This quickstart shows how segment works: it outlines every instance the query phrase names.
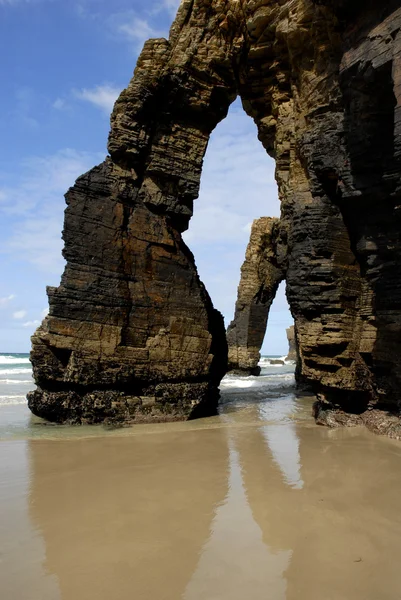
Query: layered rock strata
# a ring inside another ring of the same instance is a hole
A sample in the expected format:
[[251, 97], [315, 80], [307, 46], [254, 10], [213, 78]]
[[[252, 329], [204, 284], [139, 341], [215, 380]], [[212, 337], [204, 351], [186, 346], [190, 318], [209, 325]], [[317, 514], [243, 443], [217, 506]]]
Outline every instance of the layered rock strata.
[[246, 257], [241, 269], [241, 278], [239, 286], [234, 319], [227, 330], [228, 354], [228, 370], [246, 374], [258, 375], [261, 371], [258, 365], [260, 358], [260, 351], [265, 335], [269, 311], [280, 283], [285, 275], [281, 264], [278, 219], [263, 217], [253, 222], [250, 239], [246, 253]]
[[289, 352], [285, 360], [297, 362], [297, 352], [296, 343], [295, 332], [295, 328], [296, 327], [292, 326], [288, 328], [287, 327], [286, 331], [289, 348]]
[[115, 105], [109, 142], [110, 158], [81, 178], [68, 194], [64, 232], [66, 268], [59, 288], [49, 290], [50, 314], [33, 338], [32, 360], [38, 391], [30, 395], [30, 408], [39, 415], [56, 420], [94, 421], [118, 414], [152, 419], [187, 418], [198, 404], [210, 411], [215, 407], [218, 383], [225, 370], [226, 352], [223, 326], [196, 274], [193, 257], [181, 238], [191, 216], [209, 135], [239, 93], [247, 113], [255, 120], [263, 147], [276, 161], [276, 173], [282, 210], [277, 234], [286, 250], [285, 271], [288, 298], [295, 321], [299, 359], [298, 378], [321, 392], [325, 401], [345, 411], [362, 412], [375, 406], [398, 411], [401, 379], [401, 187], [400, 183], [401, 131], [401, 1], [289, 0], [183, 0], [168, 39], [147, 41], [132, 80]]

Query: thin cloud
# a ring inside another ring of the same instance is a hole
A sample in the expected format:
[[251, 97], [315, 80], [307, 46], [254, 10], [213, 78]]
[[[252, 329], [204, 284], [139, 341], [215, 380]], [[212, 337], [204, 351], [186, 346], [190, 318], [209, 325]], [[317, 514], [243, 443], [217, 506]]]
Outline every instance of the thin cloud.
[[103, 160], [104, 154], [94, 154], [67, 149], [50, 156], [29, 158], [21, 164], [19, 171], [24, 174], [16, 185], [2, 188], [6, 199], [0, 204], [0, 214], [10, 219], [10, 229], [8, 237], [2, 239], [0, 245], [0, 253], [7, 254], [14, 259], [27, 261], [43, 272], [60, 275], [63, 269], [64, 261], [61, 255], [62, 244], [61, 235], [65, 205], [63, 196], [78, 176], [87, 171], [93, 166]]
[[16, 295], [12, 294], [6, 297], [0, 297], [0, 308], [3, 308], [9, 305], [9, 303], [16, 297], [14, 296]]
[[174, 17], [181, 3], [181, 0], [164, 0], [163, 5], [166, 10]]
[[0, 0], [0, 6], [12, 6], [20, 4], [34, 4], [46, 1], [47, 0]]
[[69, 107], [68, 106], [65, 100], [61, 98], [58, 98], [53, 102], [52, 107], [56, 110], [61, 110], [59, 111], [65, 110]]
[[15, 107], [12, 114], [13, 118], [17, 120], [19, 124], [31, 130], [37, 130], [39, 127], [39, 122], [31, 115], [34, 110], [34, 107], [37, 102], [37, 95], [31, 88], [23, 87], [17, 90], [15, 98]]
[[113, 108], [114, 104], [120, 93], [121, 89], [106, 83], [105, 85], [99, 85], [93, 88], [86, 88], [79, 90], [74, 90], [74, 96], [79, 99], [90, 103], [103, 111], [108, 115], [110, 114]]
[[17, 320], [23, 319], [27, 314], [27, 311], [25, 310], [21, 310], [13, 313], [13, 318]]
[[[279, 216], [280, 209], [277, 187], [274, 177], [275, 164], [267, 155], [257, 138], [256, 125], [243, 111], [239, 103], [235, 103], [228, 116], [216, 129], [212, 136], [205, 158], [199, 198], [194, 202], [194, 215], [190, 223], [189, 230], [184, 235], [184, 239], [194, 254], [200, 276], [209, 292], [214, 304], [223, 314], [227, 326], [233, 317], [238, 285], [240, 280], [240, 268], [244, 260], [246, 248], [249, 241], [250, 227], [253, 220], [262, 216]], [[278, 298], [280, 307], [285, 311], [286, 307], [285, 298], [280, 291]]]
[[155, 38], [166, 37], [168, 34], [168, 30], [155, 27], [153, 23], [148, 19], [138, 15], [137, 11], [127, 11], [113, 14], [109, 19], [109, 26], [115, 38], [127, 41], [133, 44], [136, 50], [140, 50], [145, 42], [150, 38]]
[[38, 320], [34, 320], [32, 321], [28, 321], [24, 323], [23, 322], [23, 327], [28, 328], [34, 328], [39, 326], [40, 325], [40, 321]]

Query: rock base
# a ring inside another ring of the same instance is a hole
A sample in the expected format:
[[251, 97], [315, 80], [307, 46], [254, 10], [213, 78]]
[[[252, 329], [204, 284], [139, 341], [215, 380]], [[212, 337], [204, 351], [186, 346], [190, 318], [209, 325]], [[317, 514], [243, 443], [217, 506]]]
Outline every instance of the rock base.
[[259, 366], [246, 368], [238, 368], [240, 367], [231, 368], [229, 365], [229, 373], [233, 375], [236, 375], [244, 377], [245, 376], [259, 376], [261, 372], [261, 368]]
[[124, 424], [147, 423], [182, 421], [211, 416], [217, 414], [217, 406], [220, 395], [218, 388], [207, 383], [165, 383], [148, 387], [145, 395], [129, 395], [121, 391], [103, 390], [94, 390], [83, 394], [75, 391], [57, 391], [51, 392], [38, 389], [28, 394], [28, 405], [32, 413], [49, 421], [64, 424], [95, 424], [104, 422], [110, 424]]
[[354, 414], [346, 412], [338, 406], [318, 399], [313, 406], [313, 415], [318, 425], [323, 425], [332, 428], [338, 428], [344, 426], [351, 427], [360, 426], [364, 426], [372, 432], [381, 435], [385, 435], [393, 439], [401, 440], [401, 416], [399, 412], [393, 412], [392, 410], [376, 409], [369, 409], [359, 414]]

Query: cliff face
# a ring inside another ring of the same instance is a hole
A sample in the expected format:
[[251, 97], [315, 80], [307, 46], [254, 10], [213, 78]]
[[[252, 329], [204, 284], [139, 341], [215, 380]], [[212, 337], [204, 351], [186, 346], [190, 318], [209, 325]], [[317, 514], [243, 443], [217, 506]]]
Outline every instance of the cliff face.
[[33, 338], [32, 359], [38, 390], [28, 399], [33, 412], [54, 420], [95, 421], [110, 417], [158, 419], [188, 417], [199, 403], [207, 413], [215, 409], [218, 384], [227, 364], [223, 324], [198, 278], [191, 253], [180, 238], [191, 216], [193, 200], [197, 197], [202, 164], [210, 132], [226, 114], [230, 104], [239, 93], [246, 111], [256, 122], [263, 147], [275, 158], [282, 214], [276, 229], [281, 245], [287, 249], [282, 268], [285, 272], [288, 299], [295, 321], [300, 358], [298, 378], [308, 382], [346, 410], [361, 411], [373, 403], [397, 404], [401, 381], [400, 168], [401, 142], [401, 12], [400, 1], [293, 0], [183, 0], [168, 40], [147, 41], [130, 84], [115, 105], [109, 142], [110, 158], [81, 178], [68, 193], [64, 235], [67, 266], [59, 288], [49, 290], [50, 313]]
[[275, 296], [280, 282], [284, 279], [285, 274], [280, 266], [280, 240], [278, 239], [279, 223], [278, 219], [263, 217], [253, 222], [250, 240], [246, 253], [246, 258], [241, 270], [241, 280], [239, 286], [234, 319], [227, 330], [228, 354], [228, 368], [232, 371], [237, 371], [249, 374], [259, 374], [260, 351], [265, 334], [270, 307]]

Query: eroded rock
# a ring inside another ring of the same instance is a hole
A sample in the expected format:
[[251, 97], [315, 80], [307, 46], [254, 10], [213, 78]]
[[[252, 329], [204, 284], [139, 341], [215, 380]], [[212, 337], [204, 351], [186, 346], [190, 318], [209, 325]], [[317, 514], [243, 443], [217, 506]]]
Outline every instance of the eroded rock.
[[[262, 145], [275, 159], [281, 207], [280, 244], [287, 249], [284, 264], [288, 298], [295, 321], [299, 354], [298, 379], [335, 394], [337, 403], [349, 412], [358, 409], [361, 397], [366, 405], [399, 407], [401, 376], [401, 187], [400, 183], [401, 131], [401, 1], [283, 0], [183, 0], [169, 38], [146, 42], [132, 80], [113, 110], [108, 160], [79, 179], [68, 193], [64, 232], [66, 268], [59, 288], [49, 290], [50, 313], [33, 338], [32, 360], [38, 391], [30, 395], [29, 404], [34, 413], [57, 421], [99, 421], [116, 401], [126, 407], [130, 398], [157, 398], [151, 407], [137, 403], [130, 415], [144, 414], [148, 419], [187, 418], [199, 404], [207, 413], [215, 410], [218, 384], [227, 366], [223, 324], [197, 275], [193, 258], [181, 237], [192, 214], [209, 135], [239, 93], [247, 113], [255, 120]], [[253, 349], [247, 363], [254, 366], [257, 354]], [[231, 364], [243, 359], [230, 356]]]
[[284, 273], [280, 256], [280, 236], [279, 219], [263, 217], [253, 222], [250, 239], [247, 249], [245, 261], [241, 269], [241, 278], [239, 286], [234, 318], [227, 331], [227, 338], [229, 350], [228, 359], [228, 370], [246, 374], [258, 375], [261, 371], [258, 365], [260, 358], [260, 351], [265, 335], [269, 311], [280, 283], [284, 277]]
[[288, 354], [286, 358], [287, 361], [292, 361], [296, 362], [297, 360], [297, 352], [295, 334], [295, 328], [296, 327], [292, 326], [288, 328], [287, 327], [286, 331], [289, 348], [289, 350]]

